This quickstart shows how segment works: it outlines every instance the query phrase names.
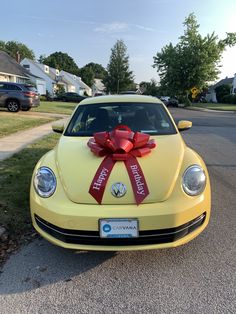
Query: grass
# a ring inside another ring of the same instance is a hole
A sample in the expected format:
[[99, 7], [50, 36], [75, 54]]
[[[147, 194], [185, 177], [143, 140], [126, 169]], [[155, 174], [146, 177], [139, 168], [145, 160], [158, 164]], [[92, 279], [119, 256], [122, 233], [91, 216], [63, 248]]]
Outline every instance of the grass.
[[41, 101], [39, 107], [31, 109], [32, 112], [42, 112], [55, 113], [66, 114], [70, 115], [73, 111], [77, 104], [77, 103], [64, 102], [52, 101], [54, 102], [45, 101]]
[[55, 146], [60, 136], [56, 134], [52, 134], [36, 143], [29, 146], [10, 158], [0, 162], [0, 225], [4, 225], [8, 230], [11, 236], [16, 238], [18, 236], [24, 235], [32, 229], [31, 224], [29, 204], [29, 192], [32, 173], [35, 166], [40, 157]]
[[1, 113], [0, 111], [0, 137], [6, 136], [16, 132], [35, 127], [49, 122], [54, 120], [56, 119], [48, 118], [41, 118], [30, 116], [26, 116], [20, 115], [13, 113]]
[[232, 104], [228, 104], [212, 103], [193, 103], [192, 105], [193, 107], [210, 109], [219, 110], [232, 111], [236, 111], [236, 105]]

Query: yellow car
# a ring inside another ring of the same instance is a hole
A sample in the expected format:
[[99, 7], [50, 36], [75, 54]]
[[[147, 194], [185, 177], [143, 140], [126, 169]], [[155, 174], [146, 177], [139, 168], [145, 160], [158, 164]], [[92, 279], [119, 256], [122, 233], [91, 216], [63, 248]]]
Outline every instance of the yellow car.
[[154, 249], [175, 247], [186, 243], [193, 239], [203, 231], [209, 222], [211, 203], [210, 183], [207, 169], [201, 157], [194, 151], [186, 146], [179, 132], [191, 128], [191, 121], [179, 121], [177, 126], [167, 109], [159, 99], [153, 97], [136, 95], [90, 97], [79, 104], [66, 125], [54, 125], [53, 130], [62, 134], [56, 147], [43, 156], [37, 164], [33, 173], [30, 196], [31, 211], [33, 226], [48, 241], [65, 248], [83, 250], [96, 250], [113, 251]]

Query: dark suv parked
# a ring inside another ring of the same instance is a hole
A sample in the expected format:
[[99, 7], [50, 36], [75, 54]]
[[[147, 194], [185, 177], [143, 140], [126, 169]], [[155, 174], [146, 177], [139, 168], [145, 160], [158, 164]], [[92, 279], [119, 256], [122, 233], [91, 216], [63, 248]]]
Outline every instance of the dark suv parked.
[[0, 82], [0, 107], [5, 107], [11, 112], [16, 112], [20, 110], [27, 111], [31, 109], [31, 107], [34, 107], [39, 106], [40, 102], [39, 95], [35, 87], [29, 84], [24, 84], [8, 82]]

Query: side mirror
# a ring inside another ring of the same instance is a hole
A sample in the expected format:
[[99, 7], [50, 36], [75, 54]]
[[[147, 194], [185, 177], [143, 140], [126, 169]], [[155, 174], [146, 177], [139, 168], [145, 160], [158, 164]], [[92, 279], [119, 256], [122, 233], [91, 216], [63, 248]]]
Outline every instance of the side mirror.
[[52, 126], [52, 130], [57, 133], [63, 133], [64, 129], [64, 124], [60, 123], [62, 124], [56, 123], [58, 124], [53, 124]]
[[182, 131], [190, 129], [192, 126], [192, 122], [190, 121], [184, 120], [180, 120], [182, 121], [179, 121], [177, 126], [179, 131], [181, 132]]

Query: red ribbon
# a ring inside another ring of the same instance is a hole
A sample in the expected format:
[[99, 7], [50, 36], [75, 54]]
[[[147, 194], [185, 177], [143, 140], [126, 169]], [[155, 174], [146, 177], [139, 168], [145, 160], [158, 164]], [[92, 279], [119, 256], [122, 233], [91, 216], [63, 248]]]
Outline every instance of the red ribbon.
[[138, 132], [132, 132], [128, 126], [120, 125], [110, 132], [99, 132], [94, 134], [94, 138], [89, 139], [87, 144], [91, 151], [97, 156], [101, 157], [105, 156], [96, 173], [90, 186], [89, 192], [96, 200], [100, 204], [101, 204], [106, 185], [114, 165], [118, 161], [124, 161], [131, 182], [137, 206], [146, 198], [149, 193], [148, 187], [144, 175], [136, 157], [142, 157], [150, 153], [151, 151], [156, 145], [154, 140], [149, 140], [150, 135]]

